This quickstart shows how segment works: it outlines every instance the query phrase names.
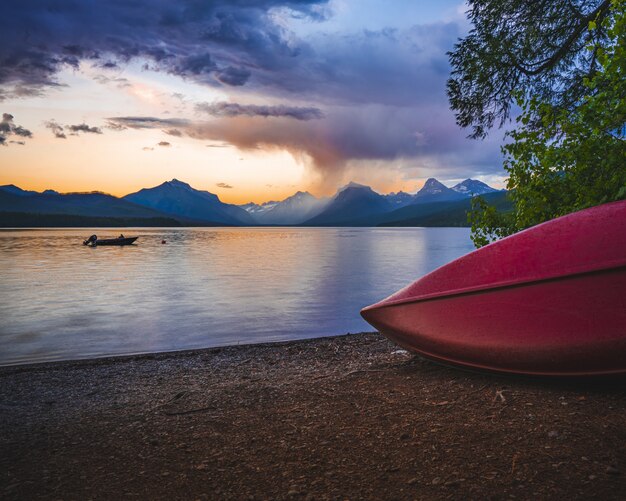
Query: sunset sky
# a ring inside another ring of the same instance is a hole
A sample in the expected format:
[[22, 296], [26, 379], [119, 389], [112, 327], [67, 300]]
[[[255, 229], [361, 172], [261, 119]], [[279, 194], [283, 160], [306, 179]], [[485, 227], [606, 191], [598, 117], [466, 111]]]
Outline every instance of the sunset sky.
[[7, 0], [0, 5], [0, 184], [12, 183], [29, 190], [100, 191], [122, 195], [175, 178], [215, 193], [225, 202], [238, 203], [286, 198], [297, 190], [308, 190], [317, 195], [328, 195], [351, 180], [369, 185], [380, 192], [403, 190], [413, 192], [431, 175], [449, 184], [473, 176], [500, 188], [504, 180], [500, 149], [502, 133], [495, 130], [484, 142], [466, 139], [468, 132], [456, 126], [444, 93], [449, 70], [446, 52], [468, 29], [464, 5], [457, 1], [371, 0], [291, 0], [186, 1]]

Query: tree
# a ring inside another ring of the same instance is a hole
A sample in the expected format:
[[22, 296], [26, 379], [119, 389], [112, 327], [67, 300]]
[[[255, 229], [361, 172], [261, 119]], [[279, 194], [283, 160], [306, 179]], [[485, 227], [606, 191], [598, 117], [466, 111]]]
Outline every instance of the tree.
[[521, 109], [516, 129], [506, 134], [511, 141], [503, 147], [505, 168], [509, 174], [507, 185], [514, 203], [514, 212], [502, 215], [477, 199], [470, 220], [473, 228], [472, 237], [477, 246], [555, 217], [583, 208], [626, 197], [626, 0], [585, 1], [563, 0], [558, 1], [486, 0], [471, 3], [470, 17], [476, 26], [450, 55], [453, 71], [447, 86], [450, 100], [460, 126], [473, 126], [472, 137], [483, 137], [496, 122], [504, 123], [509, 116], [512, 103], [517, 102]]

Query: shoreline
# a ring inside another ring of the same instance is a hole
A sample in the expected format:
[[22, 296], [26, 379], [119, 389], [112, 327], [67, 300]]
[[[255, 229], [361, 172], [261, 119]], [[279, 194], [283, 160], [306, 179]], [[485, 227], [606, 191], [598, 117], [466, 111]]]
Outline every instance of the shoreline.
[[95, 356], [82, 358], [76, 358], [53, 360], [47, 360], [13, 363], [5, 365], [0, 364], [0, 378], [4, 369], [35, 369], [42, 365], [46, 369], [53, 369], [55, 365], [76, 364], [104, 363], [108, 362], [113, 363], [119, 363], [130, 360], [134, 360], [144, 358], [152, 359], [157, 358], [167, 358], [186, 355], [191, 356], [229, 348], [235, 348], [252, 346], [267, 347], [282, 345], [288, 345], [294, 343], [303, 343], [332, 338], [341, 338], [351, 336], [367, 334], [377, 334], [377, 331], [367, 332], [353, 333], [286, 340], [255, 342], [232, 344], [228, 344], [199, 348], [185, 348], [178, 350], [172, 350], [152, 352], [143, 352]]
[[381, 499], [536, 498], [623, 499], [626, 494], [626, 388], [623, 377], [598, 380], [523, 378], [463, 371], [433, 363], [402, 350], [378, 334], [366, 333], [288, 341], [81, 360], [59, 361], [0, 367], [0, 497], [7, 499]]

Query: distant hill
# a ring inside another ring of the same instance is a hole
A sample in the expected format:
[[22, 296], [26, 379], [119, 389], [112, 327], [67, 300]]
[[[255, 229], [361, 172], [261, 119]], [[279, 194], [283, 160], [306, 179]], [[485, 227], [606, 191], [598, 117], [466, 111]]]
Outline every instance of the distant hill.
[[402, 191], [398, 191], [400, 192], [384, 195], [388, 202], [389, 206], [391, 210], [400, 208], [410, 204], [414, 203], [414, 195]]
[[160, 217], [133, 218], [125, 217], [103, 217], [83, 216], [68, 214], [46, 214], [30, 213], [0, 212], [0, 227], [7, 228], [14, 227], [18, 228], [31, 227], [104, 227], [177, 227], [182, 225], [180, 221], [172, 218]]
[[[9, 185], [4, 185], [0, 186], [0, 191], [18, 196], [28, 196], [40, 194], [35, 191], [30, 191], [24, 190], [12, 184]], [[48, 189], [47, 192], [51, 192]]]
[[[469, 227], [467, 214], [471, 207], [471, 199], [467, 199], [451, 202], [439, 202], [415, 205], [386, 214], [383, 219], [376, 224], [380, 226], [388, 226], [409, 227], [413, 226], [430, 227]], [[512, 203], [508, 197], [508, 193], [503, 191], [495, 191], [481, 196], [487, 203], [502, 212], [512, 211]]]
[[146, 188], [134, 193], [126, 195], [123, 199], [134, 204], [152, 209], [174, 217], [206, 223], [213, 223], [233, 225], [253, 225], [255, 221], [251, 215], [243, 209], [237, 206], [221, 202], [217, 196], [207, 191], [197, 190], [193, 188], [188, 184], [178, 180], [174, 179], [152, 188]]
[[0, 212], [77, 215], [88, 217], [120, 217], [149, 218], [162, 217], [163, 214], [152, 209], [140, 206], [126, 200], [102, 193], [84, 193], [62, 194], [51, 192], [38, 193], [34, 192], [18, 192], [14, 189], [7, 189], [3, 186], [0, 190]]

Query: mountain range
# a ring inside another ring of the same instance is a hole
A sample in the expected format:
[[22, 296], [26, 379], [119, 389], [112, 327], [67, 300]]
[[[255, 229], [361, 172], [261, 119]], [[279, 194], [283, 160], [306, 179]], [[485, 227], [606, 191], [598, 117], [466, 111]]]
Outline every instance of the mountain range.
[[418, 225], [423, 226], [467, 226], [466, 214], [472, 197], [479, 195], [503, 210], [509, 209], [505, 191], [497, 190], [477, 180], [468, 179], [450, 188], [431, 177], [416, 194], [401, 192], [384, 195], [376, 192], [370, 187], [351, 182], [329, 198], [318, 198], [306, 192], [299, 191], [282, 201], [273, 201], [260, 204], [250, 203], [239, 206], [222, 202], [216, 194], [193, 188], [187, 183], [174, 179], [157, 186], [143, 189], [120, 198], [98, 192], [61, 194], [51, 189], [43, 192], [27, 191], [13, 185], [0, 186], [0, 226], [8, 227], [31, 226], [228, 226], [277, 225], [332, 226]]

